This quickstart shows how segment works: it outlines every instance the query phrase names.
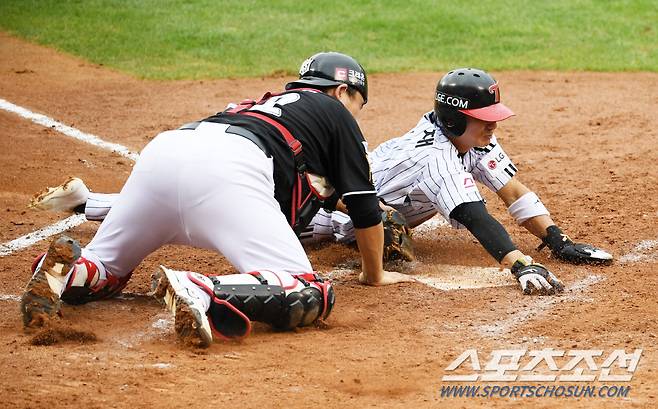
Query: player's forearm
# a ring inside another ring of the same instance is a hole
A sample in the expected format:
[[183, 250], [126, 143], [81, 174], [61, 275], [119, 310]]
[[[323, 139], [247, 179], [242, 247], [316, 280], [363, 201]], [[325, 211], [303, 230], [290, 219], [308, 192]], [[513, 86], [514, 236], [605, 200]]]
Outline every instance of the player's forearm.
[[461, 204], [450, 212], [450, 217], [465, 226], [481, 244], [490, 255], [500, 262], [510, 253], [517, 250], [509, 235], [502, 225], [486, 211], [485, 205], [481, 202], [470, 202]]
[[496, 193], [503, 201], [508, 207], [517, 200], [521, 197], [527, 193], [532, 191], [515, 178], [512, 179], [499, 190]]
[[516, 179], [513, 179], [496, 193], [503, 200], [508, 207], [508, 211], [513, 218], [522, 226], [541, 240], [546, 236], [546, 228], [555, 224], [551, 218], [548, 211], [537, 195]]
[[547, 233], [546, 229], [550, 226], [555, 225], [554, 221], [553, 221], [549, 215], [539, 215], [541, 216], [536, 216], [527, 220], [521, 224], [524, 228], [534, 235], [540, 239], [546, 238]]
[[356, 241], [361, 255], [362, 263], [362, 271], [365, 276], [365, 281], [370, 284], [378, 283], [382, 280], [383, 272], [383, 251], [384, 237], [382, 223], [366, 228], [359, 228], [355, 229]]
[[514, 250], [505, 255], [505, 256], [501, 261], [500, 263], [503, 267], [511, 269], [511, 268], [516, 261], [526, 256], [519, 250]]

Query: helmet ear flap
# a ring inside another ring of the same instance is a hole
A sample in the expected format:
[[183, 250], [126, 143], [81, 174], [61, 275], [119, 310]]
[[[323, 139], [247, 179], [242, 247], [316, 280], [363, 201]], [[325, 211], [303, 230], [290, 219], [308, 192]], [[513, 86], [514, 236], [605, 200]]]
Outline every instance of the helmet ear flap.
[[456, 110], [439, 107], [435, 107], [435, 114], [439, 121], [438, 125], [445, 135], [451, 137], [459, 137], [465, 132], [467, 124], [466, 115]]

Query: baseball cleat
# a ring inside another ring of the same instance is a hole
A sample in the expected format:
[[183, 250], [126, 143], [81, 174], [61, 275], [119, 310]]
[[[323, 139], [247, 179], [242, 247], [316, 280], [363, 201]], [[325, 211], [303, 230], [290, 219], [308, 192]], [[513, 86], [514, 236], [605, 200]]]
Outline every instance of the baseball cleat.
[[79, 244], [74, 240], [66, 236], [62, 235], [52, 241], [48, 251], [34, 267], [33, 275], [27, 285], [25, 291], [21, 297], [20, 305], [24, 327], [29, 328], [41, 327], [51, 318], [59, 313], [61, 306], [60, 295], [64, 286], [66, 277], [73, 267], [76, 260], [80, 257], [81, 251]]
[[54, 187], [49, 187], [43, 191], [35, 195], [32, 199], [28, 207], [40, 210], [61, 211], [73, 212], [76, 207], [85, 204], [88, 198], [90, 191], [81, 179], [74, 177], [67, 179], [62, 185]]
[[170, 270], [161, 265], [152, 277], [152, 295], [166, 306], [168, 310], [174, 314], [174, 325], [177, 336], [183, 343], [203, 348], [209, 347], [212, 342], [212, 335], [211, 328], [202, 299], [200, 297], [207, 296], [198, 286], [189, 280], [184, 272]]

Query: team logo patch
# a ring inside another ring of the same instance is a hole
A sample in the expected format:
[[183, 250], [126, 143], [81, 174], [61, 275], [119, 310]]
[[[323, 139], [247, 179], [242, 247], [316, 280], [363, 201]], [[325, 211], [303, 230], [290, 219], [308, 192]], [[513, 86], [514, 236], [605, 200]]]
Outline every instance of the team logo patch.
[[337, 67], [335, 69], [334, 79], [338, 81], [346, 81], [348, 78], [348, 72], [347, 68], [343, 68]]
[[499, 89], [498, 84], [497, 82], [489, 86], [488, 90], [490, 94], [494, 94], [494, 102], [498, 103], [500, 100]]
[[310, 69], [311, 64], [315, 61], [314, 60], [312, 56], [304, 61], [300, 67], [299, 74], [301, 76], [302, 76], [307, 73]]
[[497, 165], [495, 160], [490, 160], [487, 165], [490, 170], [492, 170], [496, 169]]
[[464, 178], [463, 185], [465, 189], [475, 187], [475, 184], [472, 178], [473, 177], [468, 176]]

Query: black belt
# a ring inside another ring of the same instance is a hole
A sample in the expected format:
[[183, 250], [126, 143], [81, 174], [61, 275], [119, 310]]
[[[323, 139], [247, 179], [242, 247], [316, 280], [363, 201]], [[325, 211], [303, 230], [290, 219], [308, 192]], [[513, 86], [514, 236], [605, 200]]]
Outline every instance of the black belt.
[[[226, 128], [225, 133], [228, 133], [241, 136], [251, 141], [264, 152], [266, 156], [271, 157], [271, 155], [268, 150], [266, 146], [263, 142], [259, 136], [248, 130], [239, 126], [230, 125]], [[181, 130], [195, 130], [199, 125], [202, 121], [197, 121], [186, 124], [179, 128]]]

